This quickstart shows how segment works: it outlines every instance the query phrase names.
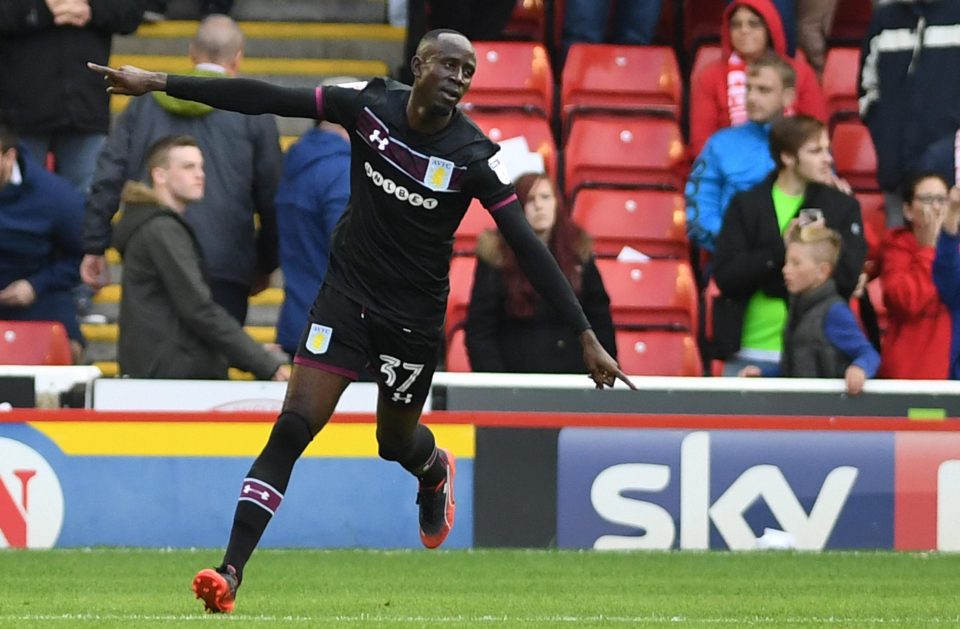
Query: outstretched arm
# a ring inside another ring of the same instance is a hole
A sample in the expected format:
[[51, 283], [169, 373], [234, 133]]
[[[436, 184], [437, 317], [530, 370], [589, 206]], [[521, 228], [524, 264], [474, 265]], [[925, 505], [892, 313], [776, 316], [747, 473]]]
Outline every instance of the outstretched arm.
[[204, 103], [216, 108], [248, 114], [259, 114], [270, 113], [286, 117], [318, 118], [316, 89], [310, 88], [287, 88], [252, 79], [238, 78], [196, 77], [146, 71], [132, 66], [113, 68], [88, 62], [88, 67], [104, 77], [107, 91], [112, 94], [139, 95], [153, 91], [164, 91], [175, 97]]

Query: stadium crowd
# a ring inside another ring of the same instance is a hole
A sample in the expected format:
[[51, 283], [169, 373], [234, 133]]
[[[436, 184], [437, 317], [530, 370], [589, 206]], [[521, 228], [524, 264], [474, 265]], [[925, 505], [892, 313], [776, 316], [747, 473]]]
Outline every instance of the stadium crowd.
[[[960, 61], [960, 4], [949, 0], [854, 2], [832, 0], [624, 1], [566, 0], [556, 16], [531, 17], [515, 3], [475, 3], [488, 11], [481, 26], [439, 1], [408, 0], [410, 37], [416, 42], [427, 27], [479, 28], [477, 79], [462, 108], [496, 142], [522, 135], [543, 166], [535, 175], [518, 166], [510, 173], [530, 224], [553, 254], [603, 345], [627, 373], [639, 375], [730, 375], [763, 373], [832, 377], [859, 363], [870, 378], [960, 378], [960, 160], [960, 76], [946, 70]], [[121, 250], [123, 269], [136, 259], [136, 273], [123, 273], [119, 320], [119, 374], [146, 377], [227, 377], [226, 362], [267, 378], [286, 379], [279, 365], [297, 346], [307, 311], [325, 275], [328, 242], [348, 199], [349, 149], [343, 129], [323, 123], [283, 153], [274, 118], [222, 111], [160, 92], [134, 97], [111, 122], [109, 94], [86, 62], [108, 65], [114, 36], [130, 36], [144, 22], [162, 21], [166, 3], [142, 0], [5, 0], [0, 6], [0, 271], [0, 322], [59, 321], [73, 363], [86, 360], [80, 322], [88, 320], [90, 294], [112, 285], [108, 249]], [[584, 372], [574, 337], [554, 308], [538, 298], [498, 234], [469, 211], [451, 246], [456, 253], [442, 359], [450, 370]], [[879, 357], [877, 366], [862, 343], [826, 343], [838, 328], [821, 312], [819, 333], [798, 329], [794, 312], [813, 298], [785, 277], [790, 247], [811, 223], [839, 252], [806, 257], [811, 266], [829, 262], [829, 272], [810, 288], [848, 305]], [[196, 36], [185, 51], [195, 76], [242, 75], [245, 40], [227, 2], [205, 2]], [[149, 158], [171, 136], [189, 136], [200, 157], [198, 190], [149, 197], [152, 212], [132, 222], [158, 233], [156, 241], [131, 239], [132, 208], [177, 165]], [[274, 345], [266, 349], [241, 336], [250, 298], [282, 280], [286, 291]], [[130, 358], [147, 337], [169, 341], [171, 355], [151, 367]], [[822, 347], [831, 369], [800, 368], [818, 363], [817, 355], [797, 360], [797, 339]], [[693, 340], [697, 361], [681, 361], [675, 339]], [[168, 317], [142, 317], [147, 301], [166, 304]]]

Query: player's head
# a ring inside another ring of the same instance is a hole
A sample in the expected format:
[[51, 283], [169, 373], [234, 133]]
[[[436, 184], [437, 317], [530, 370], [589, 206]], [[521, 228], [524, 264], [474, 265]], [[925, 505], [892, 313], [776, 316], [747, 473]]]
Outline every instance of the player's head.
[[469, 87], [476, 69], [476, 56], [472, 44], [463, 34], [451, 29], [436, 29], [425, 34], [420, 41], [415, 55], [411, 61], [411, 69], [414, 76], [413, 90], [416, 100], [426, 106], [432, 115], [443, 116], [450, 114], [465, 94]]
[[188, 203], [198, 201], [203, 198], [204, 188], [203, 156], [196, 141], [191, 136], [170, 136], [159, 140], [150, 147], [147, 156], [147, 167], [152, 186], [161, 202], [176, 210], [182, 210]]

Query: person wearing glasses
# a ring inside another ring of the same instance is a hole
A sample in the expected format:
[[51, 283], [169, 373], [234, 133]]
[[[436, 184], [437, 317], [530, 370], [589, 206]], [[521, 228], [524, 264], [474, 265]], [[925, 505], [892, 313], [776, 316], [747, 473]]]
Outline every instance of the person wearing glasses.
[[937, 241], [936, 253], [933, 265], [933, 280], [941, 300], [949, 312], [951, 323], [951, 337], [949, 346], [948, 369], [948, 379], [960, 379], [960, 333], [956, 332], [960, 329], [960, 188], [953, 186], [948, 193], [948, 201], [944, 202], [942, 192], [938, 192], [936, 201], [946, 208], [940, 235]]
[[[913, 176], [904, 187], [902, 193], [904, 226], [889, 230], [883, 243], [880, 276], [888, 320], [882, 347], [879, 377], [905, 379], [945, 379], [949, 377], [951, 358], [956, 353], [951, 350], [951, 313], [938, 292], [933, 271], [938, 244], [950, 204], [948, 183], [941, 174], [926, 170]], [[956, 249], [956, 236], [952, 237]]]

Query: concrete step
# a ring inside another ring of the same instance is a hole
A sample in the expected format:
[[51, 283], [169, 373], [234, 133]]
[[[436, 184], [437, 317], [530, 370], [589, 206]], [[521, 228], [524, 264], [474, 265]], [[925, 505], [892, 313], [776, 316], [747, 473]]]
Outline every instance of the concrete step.
[[[385, 23], [387, 14], [387, 0], [284, 0], [276, 1], [254, 0], [235, 0], [230, 14], [237, 20], [261, 20], [266, 21], [277, 20], [300, 21]], [[197, 0], [170, 0], [166, 14], [169, 19], [197, 19], [200, 13]]]
[[[92, 364], [100, 369], [104, 377], [119, 377], [119, 372], [118, 363], [114, 360], [93, 360]], [[253, 380], [256, 378], [252, 373], [233, 368], [228, 369], [228, 378], [231, 380]]]
[[[260, 57], [256, 58], [245, 58], [242, 65], [242, 74], [246, 76], [276, 82], [282, 77], [293, 77], [299, 79], [293, 85], [316, 85], [320, 79], [327, 77], [348, 76], [367, 78], [386, 74], [388, 70], [386, 63], [380, 60], [360, 59], [308, 59], [277, 57]], [[190, 72], [194, 67], [186, 55], [159, 55], [113, 54], [110, 59], [111, 66], [131, 65], [148, 70], [180, 74]]]
[[[116, 343], [119, 336], [119, 326], [115, 323], [81, 323], [81, 330], [87, 340], [91, 342], [112, 343]], [[262, 344], [275, 343], [275, 328], [268, 326], [249, 326], [244, 326], [244, 330], [257, 342]]]
[[[404, 29], [383, 24], [268, 22], [243, 22], [239, 24], [247, 39], [245, 54], [248, 58], [269, 57], [348, 59], [363, 59], [382, 60], [390, 66], [396, 65], [401, 57], [405, 33]], [[121, 54], [186, 55], [189, 44], [196, 31], [198, 21], [166, 21], [158, 24], [144, 25], [132, 36], [118, 36], [114, 38], [113, 53]]]

